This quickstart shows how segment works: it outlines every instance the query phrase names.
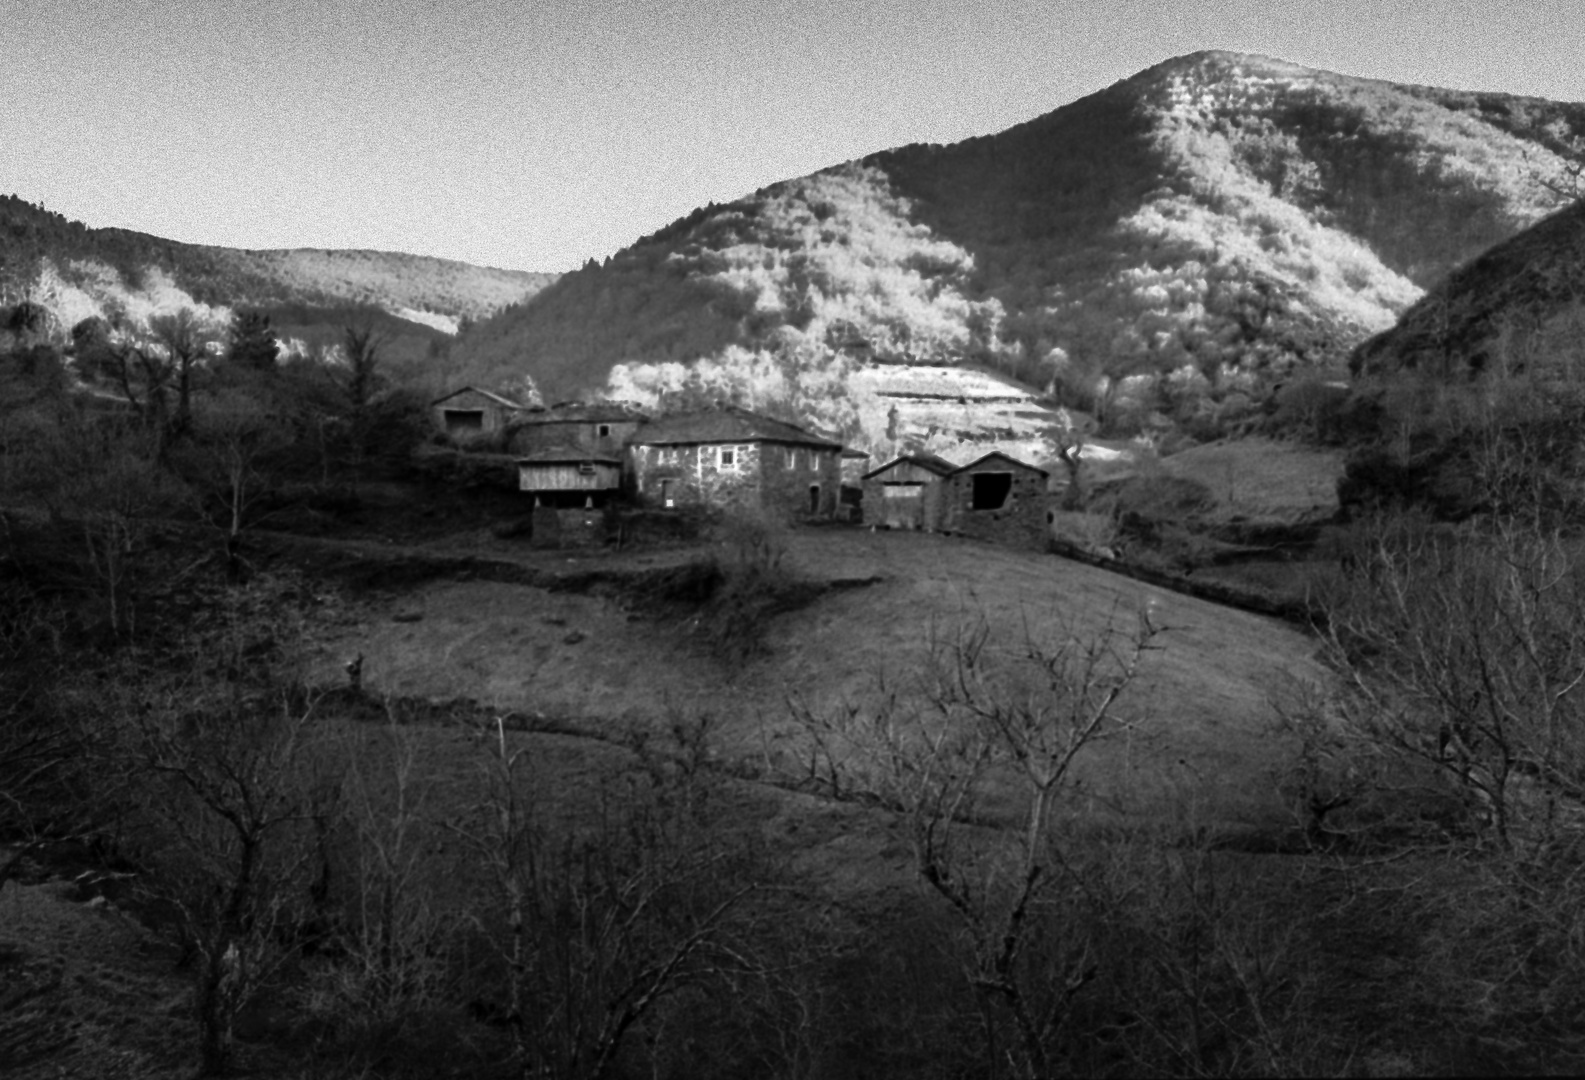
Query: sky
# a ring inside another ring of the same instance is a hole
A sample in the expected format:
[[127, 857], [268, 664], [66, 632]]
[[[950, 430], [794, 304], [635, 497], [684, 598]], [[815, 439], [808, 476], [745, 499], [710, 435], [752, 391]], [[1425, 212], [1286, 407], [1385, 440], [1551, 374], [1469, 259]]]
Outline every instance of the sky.
[[606, 256], [698, 207], [890, 147], [987, 135], [1051, 110], [1171, 57], [1210, 48], [1254, 52], [1361, 77], [1585, 101], [1585, 13], [1579, 0], [1106, 0], [1100, 3], [1023, 0], [552, 0], [181, 0], [78, 3], [0, 0], [0, 189], [92, 225], [130, 228], [181, 241], [246, 248], [321, 247], [404, 251], [514, 269], [563, 271]]

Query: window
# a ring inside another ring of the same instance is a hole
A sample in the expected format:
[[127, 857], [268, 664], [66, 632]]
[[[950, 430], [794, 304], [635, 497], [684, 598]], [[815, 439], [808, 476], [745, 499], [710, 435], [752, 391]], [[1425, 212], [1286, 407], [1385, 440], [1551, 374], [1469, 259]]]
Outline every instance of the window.
[[785, 465], [788, 470], [793, 470], [797, 468], [797, 450], [794, 448], [784, 448], [785, 460]]
[[658, 449], [657, 458], [657, 464], [662, 465], [677, 465], [679, 458], [678, 450], [674, 447], [662, 447]]
[[600, 438], [606, 438], [610, 436], [611, 432], [611, 425], [607, 424], [599, 424], [597, 427], [597, 436]]
[[990, 510], [1001, 509], [1006, 503], [1012, 487], [1013, 474], [1009, 472], [974, 473], [973, 480], [971, 510]]
[[718, 463], [721, 470], [741, 471], [749, 447], [738, 445], [740, 446], [723, 446], [718, 448]]

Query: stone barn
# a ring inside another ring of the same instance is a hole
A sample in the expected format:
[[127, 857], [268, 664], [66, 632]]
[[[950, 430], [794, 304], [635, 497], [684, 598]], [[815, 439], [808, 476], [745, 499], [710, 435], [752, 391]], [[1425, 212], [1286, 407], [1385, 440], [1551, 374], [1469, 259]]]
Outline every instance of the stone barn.
[[937, 527], [935, 519], [938, 515], [936, 489], [941, 479], [957, 469], [952, 463], [933, 454], [920, 453], [902, 456], [864, 475], [862, 479], [866, 522], [892, 529], [919, 530]]
[[933, 524], [927, 515], [927, 527], [933, 526], [941, 531], [1019, 547], [1045, 548], [1048, 531], [1046, 512], [1051, 499], [1047, 492], [1048, 473], [996, 450], [941, 477]]
[[436, 426], [452, 438], [465, 438], [485, 435], [504, 430], [512, 419], [525, 411], [525, 407], [499, 394], [469, 386], [452, 392], [432, 402], [431, 413]]
[[640, 502], [656, 508], [711, 507], [761, 510], [786, 519], [831, 518], [836, 516], [841, 485], [841, 444], [794, 425], [743, 409], [725, 408], [668, 416], [640, 426], [630, 439], [629, 461], [635, 494]]

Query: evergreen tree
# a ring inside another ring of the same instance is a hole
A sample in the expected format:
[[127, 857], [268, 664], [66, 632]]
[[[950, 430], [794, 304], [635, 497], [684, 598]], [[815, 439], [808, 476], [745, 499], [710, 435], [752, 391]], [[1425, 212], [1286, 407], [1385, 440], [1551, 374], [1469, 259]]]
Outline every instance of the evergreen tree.
[[276, 368], [278, 352], [278, 340], [268, 315], [260, 311], [237, 310], [232, 320], [228, 357], [232, 363], [251, 370], [268, 371]]

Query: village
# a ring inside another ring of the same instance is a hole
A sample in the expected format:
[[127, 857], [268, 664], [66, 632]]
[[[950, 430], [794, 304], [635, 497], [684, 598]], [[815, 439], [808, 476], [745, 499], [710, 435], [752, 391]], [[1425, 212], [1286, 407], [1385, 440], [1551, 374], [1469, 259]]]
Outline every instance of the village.
[[431, 403], [434, 425], [459, 452], [492, 457], [514, 468], [518, 490], [532, 500], [535, 546], [589, 547], [605, 541], [607, 512], [620, 507], [679, 513], [750, 512], [780, 522], [844, 522], [878, 528], [957, 535], [1027, 549], [1044, 550], [1055, 512], [1068, 494], [1075, 469], [1045, 469], [994, 450], [960, 465], [928, 452], [905, 453], [873, 468], [869, 454], [803, 426], [730, 404], [652, 416], [631, 403], [614, 401], [572, 402], [528, 407], [495, 392], [468, 386], [449, 393]]

